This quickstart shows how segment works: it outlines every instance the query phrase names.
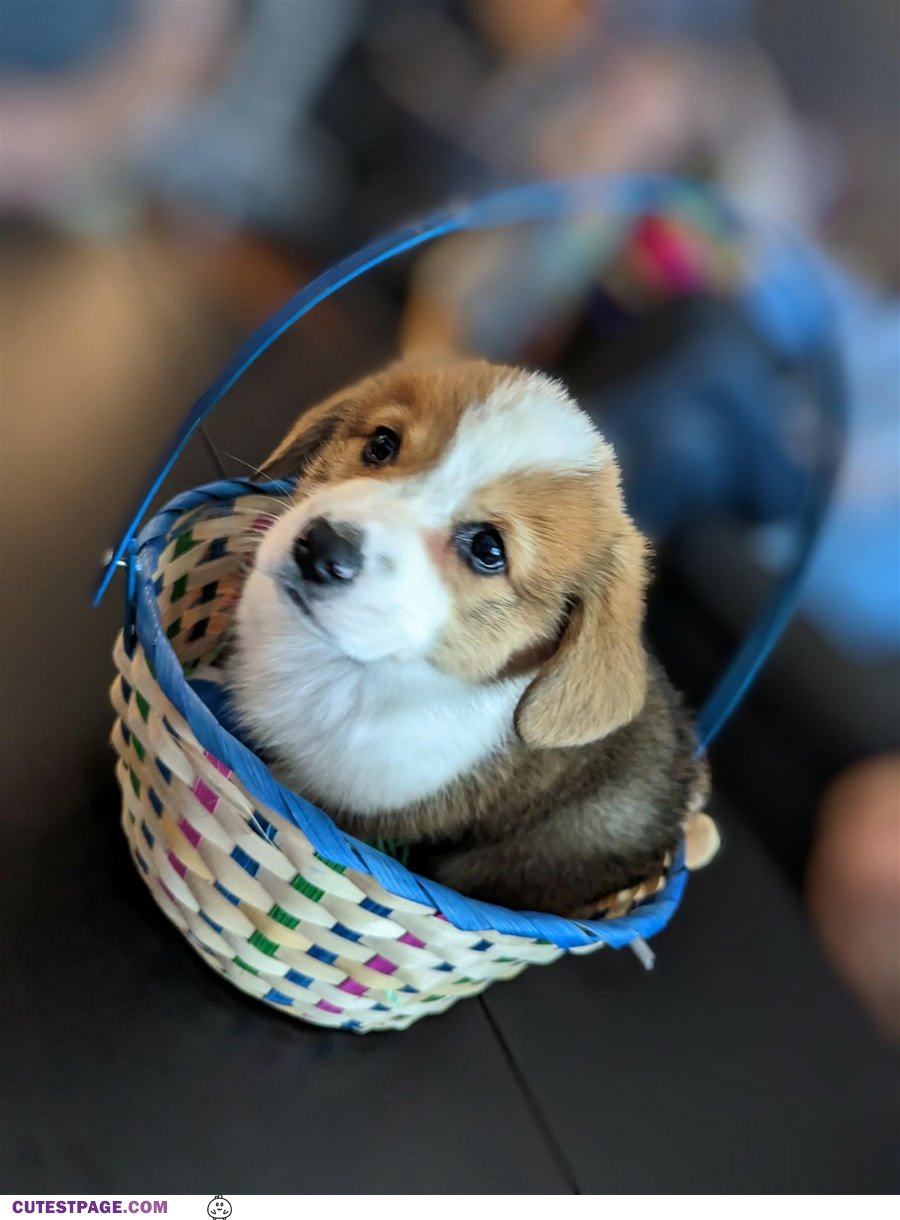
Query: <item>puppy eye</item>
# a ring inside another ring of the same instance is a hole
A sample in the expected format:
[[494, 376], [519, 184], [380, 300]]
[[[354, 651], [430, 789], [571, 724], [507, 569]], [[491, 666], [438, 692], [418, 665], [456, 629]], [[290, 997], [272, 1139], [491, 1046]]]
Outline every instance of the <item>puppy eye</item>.
[[497, 528], [484, 524], [473, 524], [462, 527], [457, 533], [455, 539], [456, 550], [462, 560], [476, 573], [486, 575], [500, 574], [507, 569], [506, 554], [501, 536]]
[[400, 449], [400, 436], [390, 428], [382, 426], [376, 429], [367, 440], [362, 452], [362, 460], [366, 465], [378, 467], [386, 465], [393, 461]]

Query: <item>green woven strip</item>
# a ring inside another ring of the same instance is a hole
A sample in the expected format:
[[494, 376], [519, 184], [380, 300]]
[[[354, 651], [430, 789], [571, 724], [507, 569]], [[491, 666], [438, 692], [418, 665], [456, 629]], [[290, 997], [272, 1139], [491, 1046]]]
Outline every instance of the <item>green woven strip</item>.
[[346, 871], [347, 866], [336, 863], [315, 852], [314, 855], [316, 859], [337, 873], [342, 874]]
[[141, 792], [141, 783], [133, 769], [129, 768], [129, 772], [131, 784], [134, 791], [135, 795], [139, 797]]
[[132, 732], [132, 745], [135, 753], [140, 761], [143, 762], [146, 755], [146, 749], [137, 737]]
[[188, 530], [177, 536], [173, 553], [173, 558], [177, 558], [188, 552], [196, 545], [191, 530]]
[[150, 707], [149, 704], [139, 691], [135, 691], [135, 702], [141, 716], [145, 723], [148, 721]]
[[276, 942], [270, 940], [262, 934], [259, 930], [255, 930], [249, 939], [249, 943], [261, 952], [269, 956], [273, 956], [280, 947]]
[[258, 970], [250, 965], [238, 956], [236, 956], [233, 960], [236, 965], [250, 973], [258, 976], [259, 972]]
[[274, 904], [268, 912], [269, 917], [280, 924], [290, 929], [295, 929], [299, 924], [299, 919], [291, 915], [277, 904]]
[[291, 883], [291, 887], [313, 901], [318, 903], [324, 895], [324, 891], [308, 882], [301, 874], [297, 873]]
[[379, 837], [374, 840], [372, 844], [377, 850], [401, 863], [404, 867], [408, 867], [412, 844], [408, 841], [397, 839], [383, 838]]
[[188, 575], [185, 573], [174, 582], [171, 588], [170, 601], [173, 603], [181, 599], [185, 594], [187, 590]]
[[181, 619], [179, 615], [167, 628], [166, 633], [167, 637], [171, 640], [181, 632]]

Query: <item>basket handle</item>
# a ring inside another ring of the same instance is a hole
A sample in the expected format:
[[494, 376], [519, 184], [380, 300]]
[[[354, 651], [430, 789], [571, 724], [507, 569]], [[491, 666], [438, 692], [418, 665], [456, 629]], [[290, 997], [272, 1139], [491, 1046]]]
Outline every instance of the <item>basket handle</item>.
[[247, 340], [219, 376], [191, 407], [103, 571], [92, 603], [101, 602], [118, 567], [131, 567], [134, 540], [152, 502], [192, 437], [232, 387], [286, 331], [323, 301], [379, 265], [438, 238], [454, 233], [568, 218], [605, 211], [620, 218], [633, 218], [662, 206], [701, 200], [722, 229], [756, 241], [758, 275], [745, 285], [741, 297], [745, 311], [771, 344], [788, 356], [805, 360], [813, 394], [830, 426], [810, 476], [800, 526], [800, 539], [795, 560], [783, 577], [697, 719], [703, 752], [742, 698], [782, 634], [794, 610], [805, 573], [827, 511], [843, 445], [845, 396], [836, 364], [830, 310], [813, 253], [796, 242], [751, 226], [721, 196], [669, 177], [648, 175], [590, 177], [520, 185], [433, 214], [377, 239], [325, 271], [299, 291]]
[[[379, 265], [431, 241], [456, 232], [488, 229], [530, 222], [554, 220], [605, 210], [621, 216], [635, 216], [672, 199], [675, 192], [682, 198], [695, 189], [666, 177], [639, 176], [631, 177], [593, 177], [532, 184], [512, 188], [438, 212], [377, 239], [320, 274], [273, 314], [242, 346], [209, 388], [195, 401], [173, 439], [146, 492], [103, 571], [92, 604], [98, 605], [157, 493], [194, 434], [228, 392], [280, 336], [323, 301]], [[738, 223], [721, 201], [715, 200], [723, 222]]]

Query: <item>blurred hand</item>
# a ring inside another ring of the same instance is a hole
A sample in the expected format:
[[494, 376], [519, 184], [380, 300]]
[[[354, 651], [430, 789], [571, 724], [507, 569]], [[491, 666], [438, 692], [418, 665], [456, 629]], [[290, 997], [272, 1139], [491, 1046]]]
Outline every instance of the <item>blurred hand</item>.
[[892, 1039], [900, 1039], [900, 753], [869, 761], [855, 767], [841, 776], [827, 793], [820, 812], [819, 825], [807, 877], [807, 899], [814, 926], [833, 965], [882, 1030]]

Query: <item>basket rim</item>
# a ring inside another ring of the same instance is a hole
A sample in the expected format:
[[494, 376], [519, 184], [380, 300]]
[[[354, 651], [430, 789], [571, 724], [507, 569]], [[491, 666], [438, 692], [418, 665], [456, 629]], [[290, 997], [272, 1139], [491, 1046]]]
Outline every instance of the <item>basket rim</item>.
[[291, 482], [232, 479], [211, 482], [175, 496], [144, 527], [129, 554], [129, 609], [133, 611], [125, 630], [125, 646], [130, 652], [138, 641], [152, 667], [152, 675], [160, 690], [184, 718], [201, 747], [233, 772], [252, 797], [290, 822], [306, 836], [315, 851], [330, 861], [372, 876], [386, 891], [433, 908], [459, 931], [489, 932], [547, 942], [566, 950], [604, 944], [615, 949], [654, 936], [670, 922], [680, 903], [687, 880], [683, 841], [679, 846], [662, 890], [625, 915], [607, 920], [572, 920], [555, 914], [514, 910], [470, 898], [414, 872], [376, 848], [339, 829], [326, 812], [275, 780], [264, 761], [247, 745], [222, 726], [209, 707], [190, 686], [161, 621], [155, 584], [158, 561], [180, 522], [188, 513], [216, 503], [234, 502], [244, 497], [282, 492], [292, 486]]

